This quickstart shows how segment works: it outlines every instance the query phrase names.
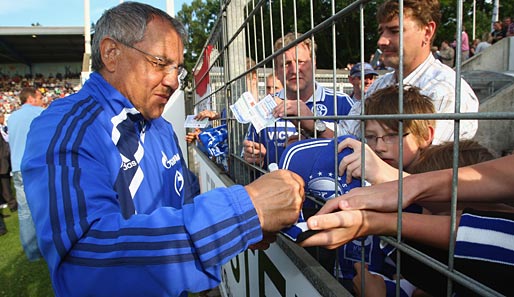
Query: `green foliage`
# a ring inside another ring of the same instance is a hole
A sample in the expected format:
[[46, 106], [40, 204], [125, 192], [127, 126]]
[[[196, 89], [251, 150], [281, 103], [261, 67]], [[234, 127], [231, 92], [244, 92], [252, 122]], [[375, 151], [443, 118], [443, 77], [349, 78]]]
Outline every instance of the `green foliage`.
[[[294, 1], [282, 0], [273, 0], [264, 2], [262, 7], [257, 8], [255, 18], [251, 20], [248, 29], [252, 36], [249, 41], [247, 56], [259, 61], [271, 54], [273, 45], [272, 35], [275, 39], [283, 34], [291, 31], [306, 32], [332, 16], [332, 0], [298, 0]], [[317, 66], [321, 69], [331, 69], [335, 59], [337, 68], [344, 68], [347, 63], [354, 63], [360, 61], [360, 14], [358, 9], [341, 17], [334, 23], [336, 36], [332, 39], [332, 30], [330, 26], [315, 34], [315, 40], [318, 46], [317, 55]], [[192, 69], [196, 62], [215, 23], [221, 7], [220, 0], [194, 0], [190, 5], [184, 4], [181, 10], [178, 14], [178, 18], [187, 26], [190, 38], [185, 57], [187, 69]], [[376, 43], [378, 39], [377, 24], [375, 16], [377, 8], [382, 1], [370, 1], [364, 7], [364, 59], [368, 60], [377, 47]], [[440, 0], [441, 4], [442, 21], [438, 29], [434, 44], [439, 45], [442, 40], [453, 41], [456, 30], [457, 0]], [[489, 32], [491, 27], [491, 18], [493, 6], [491, 0], [476, 0], [475, 23], [476, 38], [480, 38], [483, 32]], [[465, 0], [463, 4], [463, 22], [471, 42], [473, 26], [473, 1]], [[500, 19], [509, 16], [514, 17], [514, 1], [501, 0]], [[335, 4], [335, 12], [337, 13], [355, 1], [349, 0], [337, 0]], [[259, 1], [248, 1], [247, 14], [253, 11], [254, 5]], [[256, 41], [253, 37], [254, 29], [258, 36]], [[269, 30], [273, 22], [273, 31]], [[334, 51], [333, 39], [336, 43]], [[311, 1], [313, 12], [311, 16]]]
[[[317, 68], [332, 68], [334, 56], [337, 68], [344, 68], [347, 63], [353, 63], [360, 60], [360, 14], [358, 10], [341, 17], [334, 23], [336, 35], [333, 39], [331, 27], [327, 26], [324, 30], [315, 34], [315, 41], [317, 45]], [[332, 5], [330, 0], [312, 0], [312, 15], [310, 0], [298, 0], [295, 5], [294, 1], [282, 1], [272, 1], [271, 8], [271, 13], [273, 24], [273, 35], [276, 39], [284, 33], [297, 31], [303, 34], [332, 16]], [[376, 30], [377, 26], [374, 14], [376, 10], [376, 2], [370, 2], [365, 6], [364, 33], [365, 31], [364, 44], [365, 60], [369, 59], [370, 55], [376, 50]], [[264, 32], [269, 32], [270, 23], [269, 2], [263, 8], [263, 23], [258, 17], [255, 24], [250, 24], [250, 31], [253, 32], [253, 27], [257, 27], [257, 32], [261, 32], [261, 27], [264, 23]], [[262, 40], [257, 40], [258, 45], [250, 46], [251, 52], [246, 54], [252, 57], [258, 57], [258, 61], [264, 57], [259, 45]], [[334, 11], [338, 12], [353, 2], [350, 0], [336, 1]], [[265, 39], [265, 56], [271, 55], [273, 44], [271, 40]], [[334, 51], [333, 40], [336, 42]], [[266, 38], [272, 34], [265, 34]]]
[[38, 297], [42, 296], [47, 297], [54, 295], [50, 280], [48, 269], [45, 260], [40, 260], [33, 262], [28, 261], [23, 251], [19, 237], [19, 226], [17, 213], [11, 213], [7, 210], [3, 210], [3, 214], [10, 214], [10, 216], [4, 219], [8, 229], [8, 233], [0, 237], [0, 296], [5, 297], [31, 296]]
[[188, 44], [185, 45], [185, 65], [187, 70], [191, 71], [195, 65], [202, 50], [210, 34], [217, 19], [221, 7], [220, 0], [193, 0], [191, 5], [183, 4], [182, 9], [178, 12], [177, 17], [185, 26], [188, 32]]

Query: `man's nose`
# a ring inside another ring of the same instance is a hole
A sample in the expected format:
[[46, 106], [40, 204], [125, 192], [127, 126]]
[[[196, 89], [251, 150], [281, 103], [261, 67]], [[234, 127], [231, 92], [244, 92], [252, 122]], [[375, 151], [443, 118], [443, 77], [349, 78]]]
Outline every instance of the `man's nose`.
[[389, 39], [385, 36], [382, 34], [381, 34], [377, 42], [377, 44], [379, 47], [382, 46], [387, 46], [389, 43]]
[[162, 80], [162, 84], [169, 87], [174, 91], [178, 89], [180, 86], [180, 82], [178, 76], [178, 75], [173, 72], [169, 72], [171, 73], [165, 73], [163, 78]]

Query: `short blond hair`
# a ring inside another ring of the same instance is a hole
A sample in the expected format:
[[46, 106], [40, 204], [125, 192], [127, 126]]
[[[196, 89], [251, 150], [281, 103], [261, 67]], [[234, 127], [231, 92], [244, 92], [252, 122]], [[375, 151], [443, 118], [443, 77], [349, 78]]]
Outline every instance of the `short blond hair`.
[[[376, 91], [369, 96], [365, 101], [365, 115], [399, 114], [399, 104], [398, 99], [399, 93], [399, 89], [398, 85], [394, 85]], [[403, 92], [403, 114], [427, 114], [436, 113], [434, 105], [430, 98], [420, 93], [420, 89], [414, 86], [405, 85]], [[403, 129], [402, 133], [409, 132], [415, 136], [418, 143], [427, 138], [429, 131], [429, 127], [435, 127], [436, 122], [432, 119], [412, 119], [410, 120], [403, 120]], [[395, 132], [399, 132], [399, 119], [380, 119], [376, 120], [382, 127], [390, 129]]]
[[[288, 32], [283, 38], [281, 37], [276, 40], [274, 44], [274, 50], [277, 51], [290, 44], [297, 40], [296, 36], [300, 36], [304, 34], [300, 32], [295, 33], [291, 32]], [[313, 50], [315, 55], [317, 48], [317, 47], [316, 43], [309, 37], [300, 42], [299, 44], [303, 44], [308, 48], [312, 58], [312, 52]]]

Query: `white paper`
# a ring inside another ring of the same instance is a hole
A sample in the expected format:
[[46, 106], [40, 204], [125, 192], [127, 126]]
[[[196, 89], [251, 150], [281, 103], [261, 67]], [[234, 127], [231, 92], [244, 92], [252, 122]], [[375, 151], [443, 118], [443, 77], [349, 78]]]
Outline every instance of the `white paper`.
[[187, 128], [203, 128], [207, 127], [209, 123], [209, 119], [207, 118], [204, 119], [199, 121], [195, 119], [195, 115], [187, 115], [186, 119], [184, 123], [184, 127]]
[[272, 111], [277, 105], [275, 101], [271, 95], [267, 95], [258, 102], [255, 99], [251, 93], [245, 91], [241, 96], [236, 102], [236, 103], [230, 106], [231, 109], [235, 116], [236, 120], [240, 123], [251, 123], [254, 127], [258, 134], [265, 127], [273, 125], [277, 118], [273, 117]]

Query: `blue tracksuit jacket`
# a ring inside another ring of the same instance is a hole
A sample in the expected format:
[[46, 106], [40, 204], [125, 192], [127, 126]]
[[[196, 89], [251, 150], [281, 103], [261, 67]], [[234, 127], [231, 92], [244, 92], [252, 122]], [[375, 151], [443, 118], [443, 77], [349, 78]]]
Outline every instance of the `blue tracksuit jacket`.
[[[123, 160], [114, 142], [116, 135], [113, 123], [127, 110], [134, 111], [134, 106], [97, 73], [93, 73], [80, 92], [55, 102], [32, 122], [22, 163], [22, 170], [27, 198], [36, 226], [38, 242], [49, 268], [56, 296], [187, 296], [186, 291], [196, 292], [216, 286], [220, 281], [220, 266], [262, 238], [259, 220], [249, 196], [242, 186], [218, 189], [199, 195], [196, 179], [185, 166], [172, 126], [162, 118], [149, 121], [145, 120], [134, 126], [144, 153], [139, 161]], [[120, 168], [131, 167], [137, 162], [142, 179], [138, 189], [130, 188], [114, 191]]]

